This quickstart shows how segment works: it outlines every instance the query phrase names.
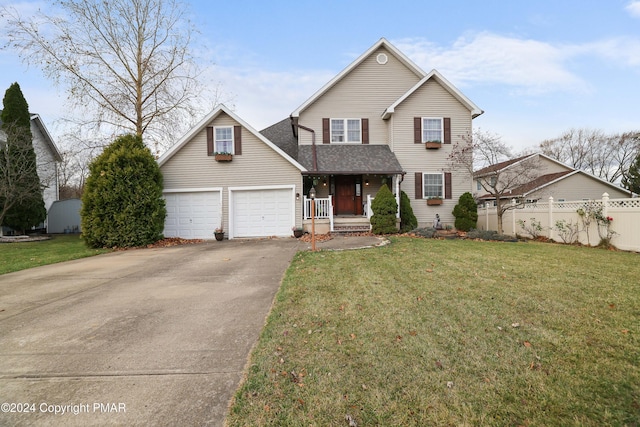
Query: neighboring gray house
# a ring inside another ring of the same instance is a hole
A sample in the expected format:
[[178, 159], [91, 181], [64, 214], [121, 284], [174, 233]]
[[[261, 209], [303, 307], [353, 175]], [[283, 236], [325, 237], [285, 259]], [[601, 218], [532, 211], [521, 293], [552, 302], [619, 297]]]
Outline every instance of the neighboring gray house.
[[453, 223], [452, 211], [460, 195], [472, 189], [472, 175], [465, 171], [449, 169], [448, 157], [453, 146], [472, 131], [472, 119], [484, 112], [435, 70], [426, 73], [384, 38], [376, 43], [291, 113], [289, 117], [259, 132], [223, 105], [219, 106], [202, 120], [158, 160], [163, 175], [168, 214], [165, 224], [165, 235], [189, 238], [213, 238], [214, 228], [223, 227], [228, 238], [276, 236], [289, 236], [293, 226], [309, 227], [310, 202], [306, 199], [312, 186], [316, 191], [316, 229], [322, 232], [360, 225], [368, 227], [370, 198], [385, 184], [400, 198], [400, 190], [406, 191], [420, 225], [430, 225], [437, 213], [444, 223]]
[[611, 199], [632, 197], [628, 191], [615, 184], [594, 176], [584, 171], [573, 168], [541, 153], [534, 153], [484, 168], [474, 173], [475, 193], [478, 200], [482, 202], [495, 202], [495, 197], [487, 193], [479, 181], [483, 180], [487, 182], [494, 179], [509, 180], [513, 175], [521, 172], [518, 166], [524, 162], [529, 162], [527, 168], [535, 172], [524, 180], [514, 179], [508, 195], [502, 198], [510, 200], [514, 199], [528, 201], [539, 201], [546, 202], [550, 196], [557, 202], [583, 200], [599, 200], [606, 191]]

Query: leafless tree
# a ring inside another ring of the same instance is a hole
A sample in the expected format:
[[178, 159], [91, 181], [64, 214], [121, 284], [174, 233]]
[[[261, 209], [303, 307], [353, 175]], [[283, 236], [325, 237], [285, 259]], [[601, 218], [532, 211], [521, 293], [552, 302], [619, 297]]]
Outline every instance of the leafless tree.
[[640, 150], [640, 132], [628, 132], [620, 134], [607, 135], [600, 130], [580, 129], [572, 129], [555, 138], [543, 141], [539, 147], [542, 153], [561, 162], [573, 167], [587, 172], [595, 176], [610, 182], [616, 182], [625, 174], [636, 155]]
[[538, 174], [539, 163], [536, 157], [526, 156], [513, 159], [512, 149], [504, 143], [499, 135], [476, 129], [471, 136], [467, 136], [453, 147], [449, 160], [451, 167], [461, 167], [473, 175], [475, 180], [479, 182], [486, 194], [496, 201], [498, 228], [499, 233], [503, 233], [503, 216], [505, 212], [522, 205], [523, 201], [519, 200], [515, 204], [510, 201], [517, 195], [513, 193], [513, 189], [530, 182], [536, 178]]
[[186, 7], [177, 0], [56, 0], [52, 10], [27, 17], [21, 17], [15, 9], [2, 8], [8, 25], [8, 46], [17, 50], [24, 62], [42, 68], [45, 75], [67, 89], [69, 103], [83, 113], [79, 124], [106, 134], [105, 140], [112, 140], [113, 135], [124, 132], [134, 132], [156, 145], [156, 149], [165, 148], [175, 141], [176, 132], [180, 132], [202, 114], [199, 105], [207, 109], [207, 103], [198, 102], [199, 96], [208, 93], [198, 81], [199, 71], [190, 48], [196, 27], [186, 18]]

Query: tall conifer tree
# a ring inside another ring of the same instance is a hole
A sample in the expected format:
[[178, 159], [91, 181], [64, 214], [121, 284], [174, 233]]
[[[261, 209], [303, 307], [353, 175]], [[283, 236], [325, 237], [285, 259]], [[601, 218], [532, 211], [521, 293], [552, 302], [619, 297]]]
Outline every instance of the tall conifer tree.
[[623, 177], [622, 182], [622, 186], [631, 191], [637, 194], [640, 194], [640, 154], [639, 152], [634, 161], [630, 166], [627, 172]]
[[18, 83], [13, 83], [7, 90], [3, 99], [3, 109], [0, 115], [5, 140], [0, 146], [0, 224], [22, 231], [38, 225], [46, 219], [46, 213], [40, 180], [37, 171], [36, 155], [33, 145], [33, 137], [30, 130], [30, 115], [28, 105]]

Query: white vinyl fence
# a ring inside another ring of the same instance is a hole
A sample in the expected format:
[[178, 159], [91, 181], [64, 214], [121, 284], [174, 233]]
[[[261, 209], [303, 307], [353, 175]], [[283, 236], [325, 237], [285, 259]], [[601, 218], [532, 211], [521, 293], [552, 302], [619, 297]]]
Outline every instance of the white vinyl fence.
[[[598, 245], [603, 238], [610, 238], [610, 243], [618, 249], [640, 252], [640, 198], [609, 199], [608, 193], [604, 193], [601, 200], [555, 202], [551, 196], [547, 202], [541, 202], [522, 204], [506, 211], [503, 215], [503, 233], [510, 235], [520, 235], [529, 237], [544, 236], [556, 241], [569, 243], [580, 242], [581, 244], [593, 246]], [[498, 231], [496, 206], [486, 206], [478, 209], [478, 229]], [[515, 205], [515, 200], [511, 202]]]

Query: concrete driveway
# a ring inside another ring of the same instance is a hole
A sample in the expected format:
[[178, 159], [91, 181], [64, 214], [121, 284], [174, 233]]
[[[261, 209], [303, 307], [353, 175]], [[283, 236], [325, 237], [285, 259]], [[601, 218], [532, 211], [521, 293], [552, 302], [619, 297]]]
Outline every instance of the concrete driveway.
[[296, 251], [307, 247], [294, 239], [214, 242], [158, 249], [135, 250], [108, 254], [0, 276], [0, 404], [0, 425], [222, 425], [228, 402], [239, 382], [251, 348], [256, 342], [284, 273]]

